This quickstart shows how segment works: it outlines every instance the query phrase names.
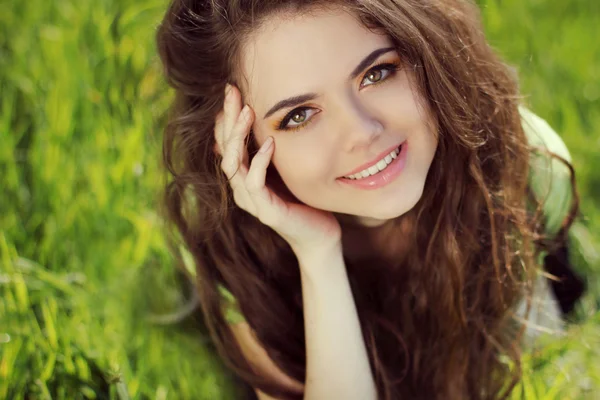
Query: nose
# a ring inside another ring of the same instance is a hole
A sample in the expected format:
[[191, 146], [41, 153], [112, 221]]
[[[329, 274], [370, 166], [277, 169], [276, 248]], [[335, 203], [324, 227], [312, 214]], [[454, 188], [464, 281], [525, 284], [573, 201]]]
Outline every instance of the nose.
[[369, 147], [384, 131], [384, 126], [380, 119], [363, 104], [360, 101], [357, 97], [352, 95], [347, 97], [345, 101], [340, 103], [338, 116], [340, 117], [338, 128], [341, 132], [338, 136], [341, 145], [340, 147], [347, 152], [351, 152]]

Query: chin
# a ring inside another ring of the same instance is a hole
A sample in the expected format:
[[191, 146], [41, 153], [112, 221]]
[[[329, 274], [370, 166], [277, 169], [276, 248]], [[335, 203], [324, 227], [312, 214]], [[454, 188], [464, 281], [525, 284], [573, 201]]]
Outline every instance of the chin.
[[360, 217], [384, 221], [397, 218], [407, 213], [413, 209], [422, 197], [423, 192], [423, 188], [417, 188], [420, 190], [415, 190], [409, 197], [404, 193], [389, 199], [388, 201], [380, 202], [381, 206], [373, 209], [365, 215], [361, 215]]
[[372, 212], [366, 215], [362, 215], [359, 217], [369, 219], [376, 221], [381, 221], [381, 223], [393, 219], [397, 218], [405, 214], [410, 211], [414, 207], [401, 207], [403, 208], [398, 208], [394, 210], [393, 209], [387, 210], [377, 210], [376, 212]]

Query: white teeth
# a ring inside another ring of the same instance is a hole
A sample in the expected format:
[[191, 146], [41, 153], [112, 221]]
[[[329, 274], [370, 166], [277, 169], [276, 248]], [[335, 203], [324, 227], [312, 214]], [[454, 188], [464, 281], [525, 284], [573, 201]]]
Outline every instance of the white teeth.
[[368, 168], [353, 175], [347, 176], [344, 178], [355, 179], [361, 179], [376, 174], [381, 171], [382, 171], [396, 158], [400, 151], [398, 148], [397, 148], [374, 165]]

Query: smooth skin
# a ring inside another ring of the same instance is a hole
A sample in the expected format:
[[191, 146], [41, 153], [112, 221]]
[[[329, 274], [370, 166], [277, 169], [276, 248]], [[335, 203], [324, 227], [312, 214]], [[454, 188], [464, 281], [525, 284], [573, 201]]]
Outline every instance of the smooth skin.
[[[284, 374], [268, 356], [248, 325], [243, 323], [231, 327], [245, 354], [257, 372], [295, 393], [303, 392], [306, 399], [376, 399], [377, 393], [342, 253], [342, 228], [349, 219], [366, 226], [378, 226], [409, 211], [421, 197], [427, 175], [437, 147], [437, 122], [426, 107], [426, 103], [413, 84], [413, 73], [401, 58], [386, 35], [368, 30], [343, 9], [332, 9], [325, 12], [287, 16], [274, 16], [248, 38], [241, 53], [241, 87], [227, 86], [224, 108], [217, 116], [215, 128], [216, 150], [223, 156], [221, 168], [229, 179], [236, 204], [274, 230], [289, 243], [299, 261], [303, 298], [307, 364], [306, 382], [297, 382]], [[343, 184], [338, 178], [374, 159], [384, 151], [401, 143], [408, 144], [406, 165], [398, 178], [380, 189], [367, 191]], [[287, 202], [265, 185], [266, 172], [270, 162], [274, 165], [286, 186], [300, 203]], [[250, 162], [245, 143], [251, 128], [260, 150]], [[281, 101], [308, 93], [310, 98], [269, 113]], [[281, 130], [280, 122], [291, 116], [286, 125], [294, 130]], [[257, 389], [259, 399], [270, 398]], [[355, 248], [361, 247], [361, 237], [357, 239]]]
[[[414, 69], [395, 48], [392, 40], [386, 34], [368, 30], [354, 16], [340, 7], [325, 11], [300, 15], [272, 16], [245, 41], [241, 51], [239, 88], [246, 104], [250, 105], [255, 114], [252, 130], [258, 147], [269, 137], [274, 137], [276, 148], [272, 157], [272, 163], [287, 188], [300, 202], [313, 208], [351, 217], [362, 225], [377, 226], [406, 213], [420, 200], [438, 144], [438, 121], [416, 84]], [[406, 163], [400, 175], [387, 185], [376, 190], [364, 190], [342, 183], [339, 178], [375, 159], [383, 152], [400, 144], [407, 144]], [[284, 101], [305, 95], [300, 101], [285, 102], [283, 108], [275, 107]]]
[[[289, 243], [298, 258], [302, 283], [307, 361], [307, 377], [304, 385], [285, 375], [268, 356], [247, 323], [232, 325], [232, 330], [249, 362], [256, 371], [281, 386], [297, 393], [303, 391], [305, 399], [319, 399], [338, 398], [362, 400], [377, 399], [376, 389], [342, 253], [340, 225], [331, 213], [284, 201], [265, 185], [266, 170], [275, 149], [272, 140], [267, 139], [249, 165], [245, 141], [249, 133], [252, 121], [251, 109], [247, 107], [241, 111], [241, 96], [237, 88], [229, 85], [223, 111], [217, 117], [215, 127], [217, 150], [223, 149], [221, 166], [230, 181], [236, 204], [276, 231]], [[255, 388], [258, 399], [270, 399], [268, 395]]]
[[266, 173], [275, 149], [273, 137], [267, 138], [248, 167], [248, 156], [245, 143], [254, 119], [254, 112], [247, 104], [240, 111], [241, 95], [238, 89], [227, 84], [224, 111], [218, 114], [215, 126], [215, 135], [218, 147], [224, 149], [221, 166], [228, 179], [234, 195], [234, 200], [238, 206], [256, 217], [264, 224], [272, 228], [289, 243], [296, 254], [310, 251], [316, 247], [333, 247], [341, 241], [341, 229], [339, 223], [331, 213], [319, 210], [300, 204], [286, 202], [265, 185]]

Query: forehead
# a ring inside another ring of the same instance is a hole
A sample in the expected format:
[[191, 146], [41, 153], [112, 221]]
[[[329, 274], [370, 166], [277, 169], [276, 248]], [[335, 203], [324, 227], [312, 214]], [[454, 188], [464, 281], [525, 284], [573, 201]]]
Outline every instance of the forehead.
[[272, 17], [256, 32], [250, 38], [242, 50], [241, 59], [242, 72], [246, 82], [245, 95], [259, 114], [276, 102], [284, 98], [308, 92], [322, 93], [329, 86], [343, 83], [349, 74], [363, 58], [376, 48], [390, 46], [391, 42], [387, 36], [370, 31], [348, 12], [340, 8], [297, 16], [289, 15]]

